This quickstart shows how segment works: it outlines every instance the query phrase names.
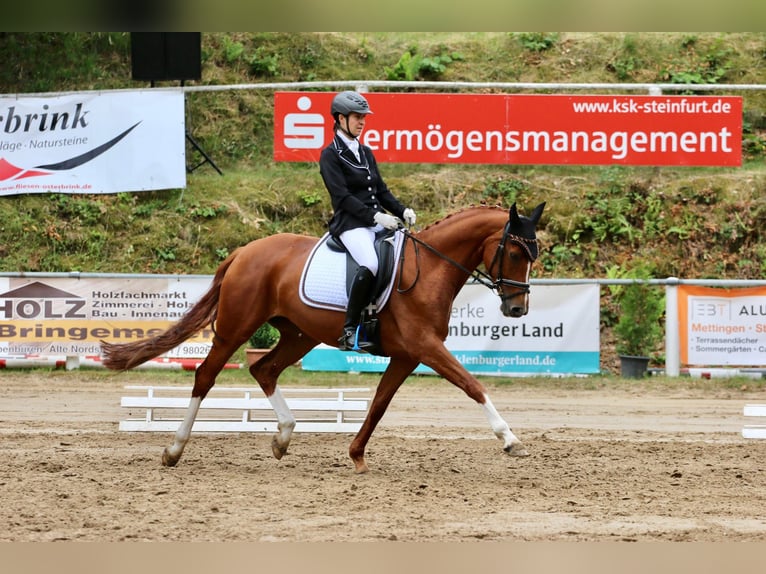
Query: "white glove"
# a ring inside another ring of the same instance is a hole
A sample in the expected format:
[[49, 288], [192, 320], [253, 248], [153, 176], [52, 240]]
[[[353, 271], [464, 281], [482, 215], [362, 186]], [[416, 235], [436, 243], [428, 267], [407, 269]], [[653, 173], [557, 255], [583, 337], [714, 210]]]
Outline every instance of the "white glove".
[[404, 209], [403, 216], [404, 222], [409, 226], [415, 225], [416, 220], [416, 216], [415, 211], [410, 208]]
[[385, 228], [390, 230], [397, 229], [400, 224], [400, 220], [397, 218], [389, 214], [381, 212], [377, 212], [374, 216], [375, 223], [380, 225]]

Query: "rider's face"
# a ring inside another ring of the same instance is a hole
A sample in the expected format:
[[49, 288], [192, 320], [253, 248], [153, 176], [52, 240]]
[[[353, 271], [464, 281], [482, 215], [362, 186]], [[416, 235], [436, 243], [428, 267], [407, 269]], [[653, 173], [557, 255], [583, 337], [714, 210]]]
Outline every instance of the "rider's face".
[[364, 127], [365, 123], [366, 115], [353, 112], [346, 116], [341, 116], [341, 118], [345, 118], [346, 127], [346, 131], [354, 137], [359, 137]]

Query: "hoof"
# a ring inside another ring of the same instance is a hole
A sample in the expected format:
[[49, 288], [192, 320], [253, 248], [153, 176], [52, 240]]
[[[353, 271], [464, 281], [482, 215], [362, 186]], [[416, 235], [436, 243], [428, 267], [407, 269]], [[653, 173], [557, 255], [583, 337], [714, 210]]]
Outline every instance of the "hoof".
[[355, 473], [358, 474], [365, 474], [369, 472], [369, 468], [365, 462], [364, 461], [358, 462], [355, 461]]
[[177, 463], [179, 459], [176, 457], [172, 457], [169, 453], [168, 449], [166, 447], [163, 452], [162, 459], [162, 465], [166, 467], [174, 467]]
[[286, 454], [287, 450], [287, 446], [283, 446], [279, 444], [278, 437], [274, 436], [272, 439], [271, 445], [273, 454], [276, 459], [279, 460]]
[[510, 456], [515, 456], [522, 457], [529, 456], [528, 452], [521, 442], [517, 442], [510, 445], [504, 448], [504, 451]]

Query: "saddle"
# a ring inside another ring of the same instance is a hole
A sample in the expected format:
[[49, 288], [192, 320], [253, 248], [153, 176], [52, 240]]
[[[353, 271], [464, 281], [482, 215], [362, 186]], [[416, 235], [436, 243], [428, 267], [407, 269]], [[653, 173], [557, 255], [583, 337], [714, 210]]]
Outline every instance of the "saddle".
[[[372, 299], [374, 300], [378, 298], [389, 284], [392, 278], [394, 267], [394, 253], [395, 231], [384, 230], [376, 234], [374, 245], [379, 264], [379, 268], [373, 288], [372, 293]], [[326, 243], [328, 248], [332, 251], [346, 253], [346, 295], [348, 296], [350, 292], [352, 282], [359, 268], [359, 266], [346, 250], [339, 238], [329, 236]]]
[[[337, 239], [326, 233], [319, 241], [310, 254], [302, 272], [299, 289], [300, 298], [303, 303], [312, 307], [345, 312], [350, 291], [350, 286], [359, 266]], [[379, 262], [379, 266], [370, 303], [363, 313], [361, 335], [366, 343], [365, 351], [380, 355], [377, 331], [377, 314], [385, 305], [392, 291], [397, 263], [403, 244], [404, 234], [398, 231], [385, 230], [376, 234], [375, 247]]]

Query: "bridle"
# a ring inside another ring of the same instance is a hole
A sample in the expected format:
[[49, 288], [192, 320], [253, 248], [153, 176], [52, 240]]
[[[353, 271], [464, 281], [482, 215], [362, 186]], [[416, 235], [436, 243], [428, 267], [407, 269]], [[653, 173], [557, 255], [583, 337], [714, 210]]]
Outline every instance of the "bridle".
[[[523, 294], [528, 294], [530, 291], [530, 284], [526, 282], [521, 282], [509, 279], [503, 277], [503, 265], [505, 249], [506, 244], [510, 242], [515, 244], [522, 248], [531, 263], [535, 261], [536, 257], [530, 246], [537, 246], [537, 238], [529, 239], [510, 233], [510, 222], [507, 222], [504, 228], [503, 234], [499, 243], [492, 261], [487, 271], [491, 274], [492, 270], [497, 262], [498, 268], [497, 279], [490, 285], [485, 284], [493, 290], [497, 292], [503, 302], [520, 294], [515, 293], [508, 295], [500, 287], [511, 287], [517, 289]], [[483, 274], [487, 277], [491, 280], [491, 275]]]
[[[402, 273], [406, 245], [402, 247], [397, 292], [405, 293], [412, 289], [418, 281], [420, 273], [420, 262], [418, 245], [421, 245], [436, 255], [467, 274], [475, 280], [498, 294], [503, 302], [520, 294], [526, 294], [530, 292], [530, 283], [504, 278], [502, 273], [505, 248], [507, 243], [513, 243], [521, 247], [531, 262], [535, 261], [536, 257], [533, 253], [531, 246], [537, 246], [537, 239], [526, 238], [510, 233], [510, 222], [507, 222], [494, 256], [487, 272], [476, 269], [472, 271], [427, 243], [414, 236], [409, 230], [403, 228], [399, 229], [405, 235], [405, 244], [407, 239], [413, 241], [416, 259], [416, 275], [412, 283], [405, 289], [401, 288]], [[511, 287], [521, 292], [508, 295], [504, 292], [503, 287]], [[498, 266], [497, 278], [493, 279], [490, 273], [497, 262]]]

